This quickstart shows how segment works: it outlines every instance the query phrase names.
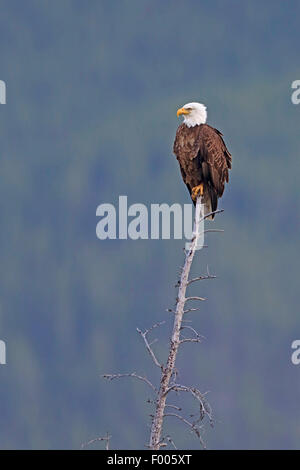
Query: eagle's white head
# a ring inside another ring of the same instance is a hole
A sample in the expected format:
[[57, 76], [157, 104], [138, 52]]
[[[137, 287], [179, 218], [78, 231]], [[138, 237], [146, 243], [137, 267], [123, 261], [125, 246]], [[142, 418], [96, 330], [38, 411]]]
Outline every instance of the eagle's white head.
[[206, 106], [200, 103], [195, 102], [191, 102], [184, 105], [182, 108], [178, 109], [177, 113], [177, 117], [178, 117], [183, 114], [184, 119], [184, 123], [189, 127], [194, 127], [194, 126], [206, 123], [207, 117], [207, 115]]

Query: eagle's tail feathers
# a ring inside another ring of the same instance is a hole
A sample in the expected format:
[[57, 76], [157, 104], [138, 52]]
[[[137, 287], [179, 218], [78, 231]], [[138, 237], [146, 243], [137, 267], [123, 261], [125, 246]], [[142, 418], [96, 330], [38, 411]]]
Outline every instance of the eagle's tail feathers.
[[[207, 196], [205, 203], [205, 214], [216, 211], [217, 210], [218, 202], [218, 198], [216, 192], [214, 191], [215, 190], [211, 188], [209, 189], [209, 193]], [[215, 216], [215, 214], [210, 215], [212, 216], [207, 217], [207, 220], [213, 220]]]
[[[212, 203], [210, 198], [206, 200], [204, 204], [204, 215], [206, 215], [212, 212]], [[213, 220], [214, 216], [214, 214], [206, 218], [206, 220]]]

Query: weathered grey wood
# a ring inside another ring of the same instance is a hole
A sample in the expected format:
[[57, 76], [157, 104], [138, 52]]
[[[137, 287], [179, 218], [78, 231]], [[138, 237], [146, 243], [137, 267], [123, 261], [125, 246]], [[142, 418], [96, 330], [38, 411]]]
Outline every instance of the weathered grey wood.
[[[174, 313], [174, 321], [169, 353], [166, 366], [162, 368], [162, 374], [156, 404], [156, 408], [152, 423], [149, 448], [153, 450], [159, 450], [161, 446], [161, 440], [163, 424], [165, 413], [167, 395], [170, 387], [170, 381], [175, 369], [175, 365], [178, 349], [181, 343], [180, 334], [182, 326], [183, 317], [185, 312], [185, 304], [187, 300], [186, 295], [186, 291], [189, 284], [189, 275], [195, 253], [197, 249], [197, 245], [201, 232], [201, 223], [207, 216], [204, 215], [204, 205], [201, 197], [198, 197], [196, 207], [194, 224], [193, 237], [189, 249], [186, 253], [185, 260], [179, 283], [178, 297], [177, 302], [176, 309]], [[196, 300], [202, 300], [202, 298], [192, 298]]]

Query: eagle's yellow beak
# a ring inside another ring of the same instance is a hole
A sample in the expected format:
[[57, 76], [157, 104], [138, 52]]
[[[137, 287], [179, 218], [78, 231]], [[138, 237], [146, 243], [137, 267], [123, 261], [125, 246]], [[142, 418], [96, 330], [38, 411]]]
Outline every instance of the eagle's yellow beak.
[[181, 115], [185, 115], [189, 114], [189, 111], [184, 108], [179, 108], [177, 111], [177, 117], [179, 117]]

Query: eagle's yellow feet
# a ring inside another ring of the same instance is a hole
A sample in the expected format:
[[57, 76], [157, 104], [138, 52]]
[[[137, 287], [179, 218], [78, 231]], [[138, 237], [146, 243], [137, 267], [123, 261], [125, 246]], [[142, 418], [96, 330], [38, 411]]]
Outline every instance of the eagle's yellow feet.
[[204, 187], [202, 183], [201, 184], [192, 188], [192, 191], [191, 196], [194, 202], [195, 201], [196, 201], [199, 196], [203, 196], [204, 192]]

